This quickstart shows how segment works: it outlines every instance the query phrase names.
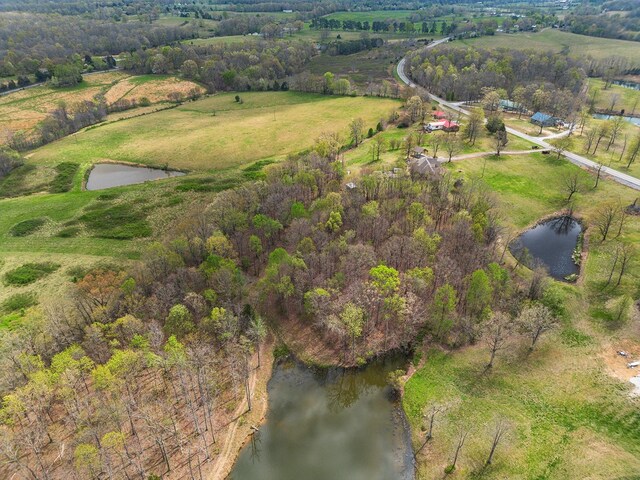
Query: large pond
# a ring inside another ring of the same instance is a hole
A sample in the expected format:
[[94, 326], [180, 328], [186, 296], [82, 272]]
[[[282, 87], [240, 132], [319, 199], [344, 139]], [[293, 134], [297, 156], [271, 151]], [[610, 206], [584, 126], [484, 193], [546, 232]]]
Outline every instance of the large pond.
[[[625, 120], [638, 126], [640, 126], [640, 118], [627, 116], [622, 116]], [[616, 116], [610, 115], [594, 113], [593, 116], [594, 118], [607, 120], [615, 117]]]
[[579, 236], [583, 230], [581, 224], [570, 216], [562, 216], [541, 223], [524, 233], [511, 244], [511, 251], [517, 258], [526, 247], [531, 257], [529, 263], [539, 262], [548, 269], [550, 275], [557, 279], [564, 279], [568, 276], [579, 273], [579, 267], [573, 260], [573, 253], [577, 245]]
[[113, 187], [129, 185], [142, 183], [148, 181], [162, 179], [184, 175], [184, 172], [170, 171], [145, 167], [141, 167], [112, 163], [102, 163], [94, 166], [90, 172], [86, 185], [86, 190], [99, 190]]
[[241, 452], [229, 480], [414, 480], [413, 456], [408, 426], [399, 404], [390, 398], [390, 391], [386, 384], [386, 374], [402, 365], [400, 359], [388, 359], [358, 370], [331, 369], [315, 370], [293, 363], [277, 366], [268, 386], [269, 404], [266, 422]]

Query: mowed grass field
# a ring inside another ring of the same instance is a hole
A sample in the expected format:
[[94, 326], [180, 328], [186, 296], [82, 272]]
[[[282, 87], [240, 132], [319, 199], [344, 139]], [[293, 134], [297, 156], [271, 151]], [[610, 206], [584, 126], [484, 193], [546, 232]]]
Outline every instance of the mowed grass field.
[[56, 88], [45, 85], [16, 92], [0, 97], [0, 142], [7, 138], [10, 132], [24, 131], [29, 132], [52, 111], [57, 108], [63, 102], [72, 111], [75, 104], [84, 101], [93, 101], [98, 94], [104, 95], [107, 103], [111, 104], [121, 99], [134, 100], [145, 98], [154, 103], [167, 101], [170, 92], [178, 92], [186, 94], [192, 89], [205, 90], [194, 82], [183, 80], [173, 76], [165, 75], [148, 75], [134, 76], [118, 71], [112, 71], [84, 76], [83, 82], [76, 86], [64, 88]]
[[373, 11], [359, 12], [338, 12], [327, 15], [323, 18], [339, 20], [342, 21], [346, 20], [363, 21], [369, 21], [370, 23], [374, 21], [383, 21], [389, 19], [395, 19], [401, 21], [407, 21], [410, 14], [415, 12], [412, 10], [371, 10]]
[[43, 164], [71, 161], [79, 163], [91, 163], [105, 159], [131, 162], [189, 170], [210, 171], [240, 166], [263, 158], [278, 158], [310, 148], [323, 132], [339, 132], [347, 136], [349, 123], [360, 116], [365, 122], [366, 128], [374, 127], [381, 118], [387, 118], [391, 112], [401, 107], [401, 102], [393, 99], [327, 96], [289, 92], [253, 92], [239, 94], [242, 102], [235, 102], [235, 94], [221, 94], [185, 104], [177, 108], [93, 128], [53, 143], [32, 152], [30, 161]]
[[536, 33], [499, 34], [461, 41], [460, 43], [485, 48], [499, 48], [545, 50], [560, 51], [565, 52], [572, 56], [579, 57], [585, 57], [590, 56], [598, 60], [603, 60], [615, 55], [626, 58], [632, 65], [640, 66], [640, 50], [638, 42], [593, 37], [580, 35], [553, 29], [546, 29]]
[[[638, 193], [609, 180], [601, 181], [597, 189], [593, 188], [593, 176], [564, 160], [551, 155], [532, 155], [488, 159], [482, 180], [499, 203], [506, 231], [502, 235], [509, 238], [542, 218], [564, 208], [563, 178], [578, 171], [584, 187], [576, 197], [575, 214], [585, 222], [588, 249], [581, 279], [576, 286], [555, 282], [554, 289], [565, 302], [565, 315], [559, 328], [543, 338], [535, 351], [529, 354], [525, 340], [514, 334], [506, 349], [498, 353], [496, 364], [490, 373], [483, 370], [490, 356], [485, 343], [450, 352], [429, 350], [424, 353], [426, 361], [405, 386], [404, 406], [414, 433], [414, 445], [421, 445], [425, 426], [422, 410], [437, 403], [450, 405], [448, 411], [437, 419], [433, 441], [419, 454], [418, 479], [443, 478], [445, 467], [451, 463], [460, 428], [470, 430], [455, 471], [447, 479], [476, 478], [491, 479], [514, 478], [561, 479], [588, 478], [592, 479], [635, 478], [640, 470], [640, 413], [638, 401], [629, 398], [631, 372], [615, 351], [621, 349], [640, 351], [640, 334], [637, 309], [626, 325], [614, 326], [608, 311], [610, 302], [625, 293], [637, 298], [640, 270], [637, 261], [619, 289], [603, 291], [601, 286], [609, 267], [612, 242], [600, 243], [593, 223], [597, 210], [602, 203], [612, 201], [629, 205]], [[483, 159], [469, 159], [449, 165], [453, 178], [476, 179], [482, 177]], [[504, 418], [509, 426], [508, 434], [499, 445], [492, 465], [485, 467], [495, 423]], [[640, 245], [640, 218], [631, 216], [626, 223], [621, 241], [633, 245]], [[517, 271], [526, 278], [530, 272], [521, 266]]]

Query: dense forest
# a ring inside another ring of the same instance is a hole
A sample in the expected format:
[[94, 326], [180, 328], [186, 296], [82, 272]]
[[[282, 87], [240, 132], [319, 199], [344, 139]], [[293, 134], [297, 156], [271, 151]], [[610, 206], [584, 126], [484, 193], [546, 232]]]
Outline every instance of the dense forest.
[[634, 1], [616, 0], [617, 1], [605, 2], [601, 7], [585, 6], [577, 9], [565, 18], [564, 23], [566, 28], [573, 33], [601, 37], [640, 41], [640, 4]]
[[409, 67], [414, 80], [429, 90], [447, 99], [460, 101], [477, 100], [480, 93], [485, 87], [503, 89], [510, 95], [516, 90], [520, 92], [516, 101], [530, 106], [532, 110], [545, 110], [561, 116], [569, 112], [582, 91], [586, 75], [582, 62], [558, 53], [499, 49], [487, 50], [468, 47], [462, 48], [448, 46], [434, 50], [424, 49], [408, 57]]
[[165, 45], [181, 39], [196, 37], [195, 32], [187, 27], [168, 27], [151, 25], [137, 22], [127, 23], [114, 23], [76, 17], [71, 21], [66, 17], [55, 15], [42, 15], [23, 13], [5, 13], [0, 16], [0, 70], [4, 75], [15, 74], [20, 75], [35, 74], [40, 68], [52, 69], [52, 65], [67, 62], [71, 55], [108, 55], [144, 48]]
[[248, 383], [254, 352], [265, 336], [266, 324], [285, 329], [293, 325], [312, 333], [312, 343], [320, 342], [343, 365], [356, 365], [391, 349], [408, 348], [418, 339], [449, 345], [465, 345], [517, 316], [523, 302], [542, 302], [554, 307], [553, 299], [545, 294], [544, 274], [536, 273], [529, 284], [518, 284], [497, 262], [503, 248], [497, 244], [500, 230], [493, 200], [484, 188], [473, 183], [452, 183], [448, 175], [429, 178], [377, 174], [365, 175], [352, 189], [343, 188], [343, 171], [334, 137], [320, 137], [313, 152], [270, 167], [263, 180], [219, 193], [205, 209], [196, 206], [168, 229], [163, 241], [149, 246], [140, 263], [130, 269], [100, 268], [79, 276], [70, 296], [46, 305], [31, 318], [0, 336], [3, 404], [0, 413], [0, 453], [3, 458], [3, 477], [16, 472], [33, 479], [112, 476], [163, 475], [169, 472], [177, 478], [201, 478], [200, 466], [216, 454], [215, 433], [243, 398], [251, 395]]
[[311, 43], [302, 41], [293, 41], [273, 42], [257, 40], [230, 44], [206, 45], [181, 45], [174, 47], [165, 47], [157, 49], [140, 49], [124, 56], [120, 65], [125, 69], [137, 73], [159, 73], [180, 72], [186, 78], [199, 80], [213, 90], [234, 89], [239, 90], [271, 88], [274, 82], [300, 71], [317, 51]]

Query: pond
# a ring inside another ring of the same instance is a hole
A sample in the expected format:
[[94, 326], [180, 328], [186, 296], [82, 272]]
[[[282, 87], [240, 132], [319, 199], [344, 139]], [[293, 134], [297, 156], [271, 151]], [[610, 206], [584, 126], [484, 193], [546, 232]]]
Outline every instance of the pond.
[[627, 88], [638, 90], [640, 90], [640, 83], [624, 80], [613, 80], [613, 84]]
[[386, 383], [387, 373], [402, 366], [401, 359], [394, 358], [374, 363], [363, 369], [310, 369], [300, 364], [292, 363], [277, 366], [268, 386], [269, 404], [266, 422], [243, 449], [228, 479], [233, 480], [347, 480], [414, 480], [413, 456], [409, 429], [400, 405], [390, 399], [390, 390]]
[[579, 266], [573, 261], [573, 253], [578, 243], [579, 237], [582, 231], [582, 227], [578, 221], [569, 216], [562, 216], [541, 223], [524, 233], [511, 244], [510, 248], [515, 257], [522, 257], [522, 252], [525, 247], [531, 258], [522, 262], [530, 265], [537, 262], [546, 267], [552, 277], [561, 280], [568, 276], [579, 273]]
[[[640, 118], [627, 116], [622, 116], [625, 120], [638, 126], [640, 126]], [[596, 113], [592, 116], [597, 119], [603, 119], [607, 120], [616, 117], [612, 115], [600, 114]]]
[[86, 185], [86, 190], [99, 190], [113, 187], [129, 185], [142, 183], [148, 181], [162, 179], [184, 175], [184, 172], [171, 171], [146, 167], [142, 167], [111, 163], [102, 163], [94, 166], [90, 172]]

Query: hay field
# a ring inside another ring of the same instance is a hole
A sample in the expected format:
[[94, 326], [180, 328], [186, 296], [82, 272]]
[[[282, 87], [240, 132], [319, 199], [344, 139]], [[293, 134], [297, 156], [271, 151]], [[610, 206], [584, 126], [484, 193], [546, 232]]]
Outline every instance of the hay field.
[[398, 100], [360, 97], [337, 97], [287, 92], [241, 93], [242, 103], [234, 101], [235, 94], [223, 94], [187, 103], [177, 108], [92, 128], [35, 150], [30, 158], [30, 162], [50, 164], [68, 160], [81, 163], [90, 163], [103, 159], [132, 162], [190, 170], [210, 171], [234, 167], [264, 158], [279, 158], [311, 147], [318, 136], [325, 132], [339, 132], [344, 134], [346, 144], [348, 124], [358, 116], [365, 120], [366, 130], [401, 106]]
[[174, 92], [187, 93], [194, 88], [204, 92], [202, 87], [193, 82], [187, 81], [171, 76], [154, 76], [148, 75], [134, 76], [118, 71], [112, 71], [84, 76], [84, 81], [76, 86], [64, 88], [55, 88], [45, 85], [16, 92], [0, 97], [0, 143], [6, 140], [11, 132], [23, 131], [28, 132], [32, 131], [38, 123], [46, 118], [47, 114], [63, 103], [72, 109], [74, 104], [87, 100], [93, 100], [97, 94], [104, 94], [108, 103], [112, 103], [122, 98], [138, 100], [144, 96], [152, 102], [166, 101], [170, 93]]

